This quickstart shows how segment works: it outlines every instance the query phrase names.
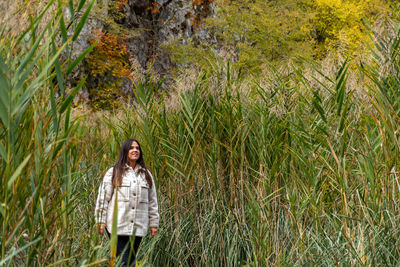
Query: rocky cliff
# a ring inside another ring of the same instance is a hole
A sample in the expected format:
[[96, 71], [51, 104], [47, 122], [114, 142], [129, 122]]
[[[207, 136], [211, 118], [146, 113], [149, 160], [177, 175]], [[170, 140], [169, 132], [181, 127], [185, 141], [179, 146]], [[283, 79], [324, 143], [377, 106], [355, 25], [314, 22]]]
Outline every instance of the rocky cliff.
[[[166, 50], [161, 46], [173, 40], [184, 40], [191, 37], [196, 33], [197, 38], [206, 38], [207, 35], [204, 29], [200, 26], [201, 20], [214, 12], [214, 8], [213, 0], [159, 0], [155, 1], [145, 0], [104, 0], [98, 1], [90, 19], [79, 38], [74, 44], [73, 50], [75, 55], [79, 54], [87, 48], [90, 44], [90, 40], [94, 38], [94, 31], [100, 31], [110, 32], [113, 34], [119, 36], [126, 46], [130, 67], [133, 72], [132, 76], [140, 76], [142, 71], [142, 73], [150, 68], [158, 75], [164, 77], [168, 80], [170, 71], [174, 66], [170, 59]], [[131, 79], [124, 79], [120, 86], [124, 94], [132, 92], [132, 84]], [[82, 96], [89, 97], [89, 92], [83, 92]], [[88, 73], [87, 69], [81, 68], [81, 72]], [[82, 73], [77, 73], [76, 77], [82, 77]]]

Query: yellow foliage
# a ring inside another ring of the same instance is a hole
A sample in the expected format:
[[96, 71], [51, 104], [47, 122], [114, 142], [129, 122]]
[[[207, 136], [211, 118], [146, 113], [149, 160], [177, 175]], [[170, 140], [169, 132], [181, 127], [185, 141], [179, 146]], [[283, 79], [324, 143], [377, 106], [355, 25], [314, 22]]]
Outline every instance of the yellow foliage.
[[353, 57], [362, 56], [367, 49], [365, 43], [370, 41], [368, 34], [369, 30], [365, 25], [365, 21], [372, 25], [379, 20], [383, 22], [393, 15], [393, 0], [284, 0], [276, 1], [254, 0], [221, 0], [215, 1], [217, 16], [206, 18], [204, 26], [218, 42], [203, 42], [196, 39], [170, 42], [168, 49], [173, 55], [173, 59], [179, 63], [186, 64], [191, 63], [197, 66], [201, 66], [213, 61], [214, 52], [223, 50], [230, 51], [229, 56], [234, 62], [233, 66], [241, 73], [261, 74], [270, 63], [279, 66], [303, 62], [303, 59], [324, 59], [328, 54], [332, 56], [341, 55]]
[[363, 21], [365, 18], [369, 23], [373, 23], [379, 15], [385, 15], [389, 10], [389, 5], [386, 1], [380, 0], [366, 0], [362, 1], [354, 0], [312, 0], [311, 5], [314, 13], [313, 20], [314, 30], [316, 31], [317, 39], [324, 44], [326, 48], [344, 48], [351, 52], [355, 52], [363, 46], [363, 42], [368, 41], [368, 38]]

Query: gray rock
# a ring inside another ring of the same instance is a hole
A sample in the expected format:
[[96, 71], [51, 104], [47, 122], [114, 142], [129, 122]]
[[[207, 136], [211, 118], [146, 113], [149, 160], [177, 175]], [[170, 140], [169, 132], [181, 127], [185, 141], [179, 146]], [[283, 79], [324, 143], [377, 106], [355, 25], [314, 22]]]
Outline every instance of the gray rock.
[[[130, 62], [136, 62], [140, 64], [140, 69], [148, 70], [150, 68], [156, 73], [158, 77], [166, 77], [168, 81], [173, 65], [169, 57], [168, 53], [161, 48], [161, 44], [165, 44], [173, 40], [184, 40], [195, 35], [197, 40], [207, 40], [212, 38], [206, 29], [197, 29], [197, 32], [194, 31], [193, 19], [199, 16], [207, 16], [215, 12], [214, 5], [209, 3], [205, 6], [193, 6], [193, 0], [158, 0], [154, 1], [144, 0], [128, 0], [127, 5], [122, 9], [124, 13], [125, 17], [117, 22], [120, 27], [131, 33], [125, 40], [130, 58], [135, 58]], [[92, 30], [97, 29], [107, 29], [107, 25], [102, 18], [107, 16], [107, 1], [103, 1], [103, 7], [101, 16], [92, 16], [84, 27], [80, 36], [73, 44], [73, 58], [83, 52], [89, 45], [89, 41], [93, 36]], [[132, 90], [132, 85], [130, 81], [122, 81], [121, 91], [129, 94]], [[80, 77], [79, 73], [74, 75], [74, 79]], [[84, 72], [84, 66], [80, 66], [80, 71]]]

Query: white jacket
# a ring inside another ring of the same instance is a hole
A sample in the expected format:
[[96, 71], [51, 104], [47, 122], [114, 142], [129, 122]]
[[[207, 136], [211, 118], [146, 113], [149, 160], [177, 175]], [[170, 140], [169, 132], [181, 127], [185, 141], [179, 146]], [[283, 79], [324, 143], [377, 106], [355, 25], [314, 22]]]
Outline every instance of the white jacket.
[[135, 236], [145, 236], [148, 231], [148, 227], [158, 227], [159, 223], [159, 218], [156, 188], [153, 177], [149, 171], [152, 181], [152, 187], [150, 188], [146, 181], [144, 173], [138, 173], [139, 167], [134, 171], [129, 165], [122, 179], [122, 185], [117, 190], [112, 183], [112, 179], [113, 167], [107, 171], [99, 188], [95, 211], [95, 218], [97, 223], [105, 223], [108, 231], [111, 233], [116, 194], [118, 199], [117, 208], [118, 206], [117, 235], [131, 235], [135, 232]]

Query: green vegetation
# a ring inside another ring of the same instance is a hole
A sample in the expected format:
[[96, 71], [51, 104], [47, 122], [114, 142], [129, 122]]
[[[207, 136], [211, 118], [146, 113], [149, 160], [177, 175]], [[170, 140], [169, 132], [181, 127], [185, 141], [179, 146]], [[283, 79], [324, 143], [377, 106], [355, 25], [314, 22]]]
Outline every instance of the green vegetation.
[[[161, 227], [157, 238], [144, 240], [139, 253], [141, 264], [159, 266], [276, 266], [347, 266], [362, 265], [373, 266], [400, 265], [399, 169], [400, 165], [399, 126], [400, 99], [398, 74], [400, 70], [400, 32], [387, 38], [376, 40], [368, 62], [360, 65], [356, 73], [345, 61], [330, 73], [323, 73], [317, 64], [306, 72], [298, 70], [283, 73], [270, 66], [264, 77], [245, 83], [229, 64], [214, 63], [210, 69], [203, 70], [188, 88], [188, 76], [183, 89], [168, 93], [160, 90], [162, 82], [149, 75], [136, 85], [136, 103], [110, 112], [87, 113], [71, 108], [72, 98], [85, 80], [75, 88], [67, 88], [64, 81], [91, 48], [75, 60], [69, 58], [71, 41], [79, 35], [94, 1], [83, 1], [71, 6], [71, 14], [80, 13], [80, 17], [73, 16], [71, 36], [67, 34], [61, 3], [49, 2], [48, 6], [57, 10], [51, 19], [44, 15], [32, 20], [26, 31], [17, 36], [7, 34], [7, 29], [2, 29], [0, 37], [0, 184], [1, 266], [107, 266], [110, 252], [108, 239], [97, 234], [93, 213], [97, 189], [105, 170], [115, 162], [122, 141], [130, 136], [141, 140], [147, 165], [153, 172], [158, 190], [161, 215]], [[351, 81], [349, 77], [358, 76], [358, 82]], [[395, 23], [392, 29], [398, 29], [399, 23]]]
[[[206, 28], [216, 38], [217, 42], [209, 40], [200, 40], [195, 36], [190, 40], [186, 40], [183, 45], [178, 39], [166, 46], [176, 62], [193, 64], [202, 67], [209, 67], [209, 60], [214, 61], [214, 51], [219, 51], [234, 59], [234, 70], [245, 75], [254, 74], [258, 75], [268, 69], [268, 62], [280, 66], [286, 66], [294, 63], [298, 64], [304, 59], [323, 59], [328, 55], [344, 54], [351, 57], [361, 57], [366, 51], [366, 45], [369, 41], [368, 31], [365, 25], [365, 21], [371, 24], [387, 19], [391, 10], [390, 1], [374, 0], [359, 1], [355, 0], [286, 0], [280, 1], [246, 0], [237, 1], [227, 0], [216, 1], [216, 16], [209, 18], [204, 18], [200, 28]], [[196, 26], [196, 20], [192, 23]]]

